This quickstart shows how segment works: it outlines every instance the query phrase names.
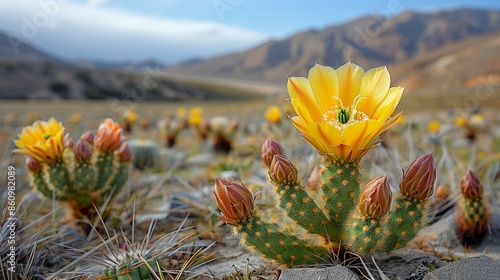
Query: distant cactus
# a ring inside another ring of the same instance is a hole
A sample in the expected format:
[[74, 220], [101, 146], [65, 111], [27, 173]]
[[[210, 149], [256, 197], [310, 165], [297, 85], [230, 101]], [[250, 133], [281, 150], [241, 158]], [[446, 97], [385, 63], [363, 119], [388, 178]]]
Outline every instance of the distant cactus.
[[133, 166], [140, 170], [143, 170], [151, 168], [158, 167], [159, 165], [159, 149], [155, 142], [151, 140], [147, 139], [135, 139], [127, 141], [130, 148], [132, 156], [132, 162]]
[[213, 147], [214, 151], [219, 152], [228, 153], [232, 150], [233, 146], [233, 141], [235, 137], [239, 124], [236, 119], [230, 120], [226, 118], [221, 116], [217, 116], [210, 119], [208, 125], [208, 135], [212, 138], [213, 142]]
[[461, 192], [462, 196], [456, 205], [455, 210], [456, 225], [455, 230], [457, 236], [462, 243], [469, 246], [479, 244], [488, 231], [491, 219], [490, 206], [483, 193], [484, 192], [483, 187], [478, 177], [473, 171], [469, 170], [464, 176], [461, 181]]
[[254, 202], [255, 196], [241, 183], [219, 178], [215, 180], [214, 196], [221, 213], [220, 220], [234, 226], [234, 231], [248, 248], [258, 251], [266, 257], [287, 265], [328, 262], [331, 253], [347, 250], [364, 256], [379, 252], [388, 252], [405, 246], [426, 223], [429, 206], [429, 198], [433, 195], [436, 172], [432, 155], [428, 154], [416, 159], [403, 174], [399, 194], [392, 195], [387, 179], [384, 175], [373, 179], [360, 188], [361, 176], [360, 159], [372, 148], [375, 137], [387, 129], [398, 119], [399, 115], [389, 119], [401, 96], [403, 89], [399, 87], [389, 88], [390, 79], [386, 68], [380, 67], [366, 72], [357, 65], [348, 63], [338, 69], [317, 65], [310, 69], [308, 78], [293, 77], [289, 79], [288, 88], [291, 103], [298, 115], [290, 118], [303, 137], [323, 156], [322, 166], [315, 168], [307, 184], [302, 184], [295, 166], [285, 155], [283, 147], [277, 141], [267, 140], [262, 147], [261, 157], [268, 169], [269, 178], [275, 183], [276, 207], [267, 211], [259, 209]]
[[139, 257], [138, 252], [131, 252], [128, 251], [124, 252], [125, 256], [121, 263], [117, 264], [116, 266], [110, 267], [105, 268], [102, 274], [103, 279], [118, 280], [123, 280], [127, 279], [134, 280], [148, 280], [157, 279], [154, 277], [159, 275], [159, 264], [157, 260], [151, 260], [149, 255]]
[[68, 218], [80, 218], [89, 214], [96, 207], [102, 206], [106, 197], [112, 193], [117, 193], [125, 184], [128, 178], [130, 156], [130, 151], [127, 145], [123, 140], [122, 130], [117, 123], [110, 119], [106, 119], [99, 127], [95, 136], [90, 132], [86, 132], [73, 144], [69, 137], [63, 138], [65, 128], [53, 118], [47, 122], [36, 122], [31, 126], [25, 127], [15, 143], [18, 147], [14, 152], [27, 155], [26, 165], [29, 171], [31, 185], [47, 198], [65, 202], [69, 207]]

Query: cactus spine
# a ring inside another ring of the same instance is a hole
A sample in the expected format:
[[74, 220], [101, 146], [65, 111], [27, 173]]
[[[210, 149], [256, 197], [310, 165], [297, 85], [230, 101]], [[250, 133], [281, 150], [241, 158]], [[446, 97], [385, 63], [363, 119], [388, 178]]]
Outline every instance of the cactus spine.
[[159, 165], [159, 149], [155, 142], [151, 140], [147, 139], [141, 139], [135, 140], [136, 139], [128, 141], [128, 142], [132, 155], [132, 162], [133, 166], [140, 170], [143, 170], [151, 168], [158, 167]]

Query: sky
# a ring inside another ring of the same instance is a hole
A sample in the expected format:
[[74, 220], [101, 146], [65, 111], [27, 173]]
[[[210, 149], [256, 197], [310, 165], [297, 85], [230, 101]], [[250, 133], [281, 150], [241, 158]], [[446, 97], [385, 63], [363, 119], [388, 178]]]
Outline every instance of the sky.
[[337, 25], [361, 16], [380, 14], [390, 17], [407, 10], [426, 12], [464, 7], [500, 10], [500, 1], [488, 0], [458, 1], [448, 0], [439, 1], [423, 0], [354, 0], [342, 1], [318, 0], [147, 0], [0, 0], [0, 32], [7, 34], [11, 39], [12, 44], [29, 43], [54, 56], [71, 61], [88, 60], [107, 62], [140, 61], [148, 59], [154, 59], [166, 64], [170, 64], [194, 58], [206, 58], [245, 50], [271, 39], [282, 39], [297, 32], [313, 29], [319, 29], [332, 25]]

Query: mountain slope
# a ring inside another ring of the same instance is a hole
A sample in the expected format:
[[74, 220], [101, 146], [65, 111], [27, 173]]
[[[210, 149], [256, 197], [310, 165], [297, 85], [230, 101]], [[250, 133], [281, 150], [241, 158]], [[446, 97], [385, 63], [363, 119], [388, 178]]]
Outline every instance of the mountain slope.
[[35, 62], [48, 61], [57, 62], [58, 60], [51, 56], [43, 52], [32, 46], [29, 42], [25, 42], [15, 37], [4, 34], [0, 32], [0, 60], [19, 61], [31, 62]]
[[281, 83], [287, 80], [285, 76], [306, 75], [309, 68], [316, 62], [334, 66], [338, 66], [350, 60], [366, 68], [398, 62], [463, 39], [476, 35], [500, 31], [500, 11], [465, 9], [436, 12], [427, 14], [408, 12], [389, 18], [371, 16], [358, 19], [341, 25], [329, 27], [318, 31], [313, 30], [299, 33], [285, 39], [277, 41], [270, 41], [244, 52], [231, 54], [202, 61], [179, 65], [169, 68], [170, 72], [191, 75], [197, 75], [272, 81]]

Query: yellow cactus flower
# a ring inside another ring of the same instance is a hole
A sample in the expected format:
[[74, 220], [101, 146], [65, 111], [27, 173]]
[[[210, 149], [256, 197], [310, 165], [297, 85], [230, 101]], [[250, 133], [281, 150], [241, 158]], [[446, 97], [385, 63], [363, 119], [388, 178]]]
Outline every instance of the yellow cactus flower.
[[467, 122], [466, 118], [462, 117], [463, 116], [458, 116], [455, 121], [455, 125], [458, 127], [462, 127], [466, 126]]
[[69, 122], [70, 122], [74, 124], [78, 124], [82, 121], [82, 117], [81, 114], [77, 113], [76, 113], [72, 115], [71, 115], [69, 119], [68, 118]]
[[427, 128], [430, 133], [438, 133], [440, 131], [441, 125], [439, 121], [434, 120], [429, 122]]
[[132, 123], [136, 121], [137, 119], [137, 113], [130, 109], [127, 109], [124, 114], [124, 118], [126, 122]]
[[176, 111], [176, 117], [180, 119], [184, 119], [186, 117], [187, 113], [187, 112], [186, 108], [182, 107], [179, 107]]
[[189, 111], [188, 122], [190, 126], [196, 127], [200, 125], [203, 121], [202, 110], [200, 107], [197, 107], [193, 108]]
[[298, 116], [292, 117], [293, 123], [311, 145], [316, 148], [321, 155], [332, 160], [345, 160], [351, 162], [358, 162], [374, 145], [374, 139], [393, 124], [399, 118], [400, 114], [390, 119], [389, 118], [400, 101], [403, 91], [402, 87], [390, 87], [390, 76], [386, 67], [373, 68], [366, 72], [359, 66], [349, 62], [337, 69], [317, 64], [311, 68], [307, 77], [291, 77], [288, 81], [288, 92], [291, 98], [291, 103]]
[[268, 122], [272, 124], [277, 124], [281, 122], [282, 117], [282, 113], [280, 108], [276, 106], [271, 106], [269, 107], [268, 107], [265, 113], [265, 117], [267, 121]]
[[24, 127], [18, 137], [14, 142], [17, 147], [19, 147], [12, 152], [23, 154], [29, 156], [42, 163], [51, 163], [61, 161], [64, 150], [64, 128], [61, 123], [52, 118], [47, 121], [36, 121], [30, 126]]

